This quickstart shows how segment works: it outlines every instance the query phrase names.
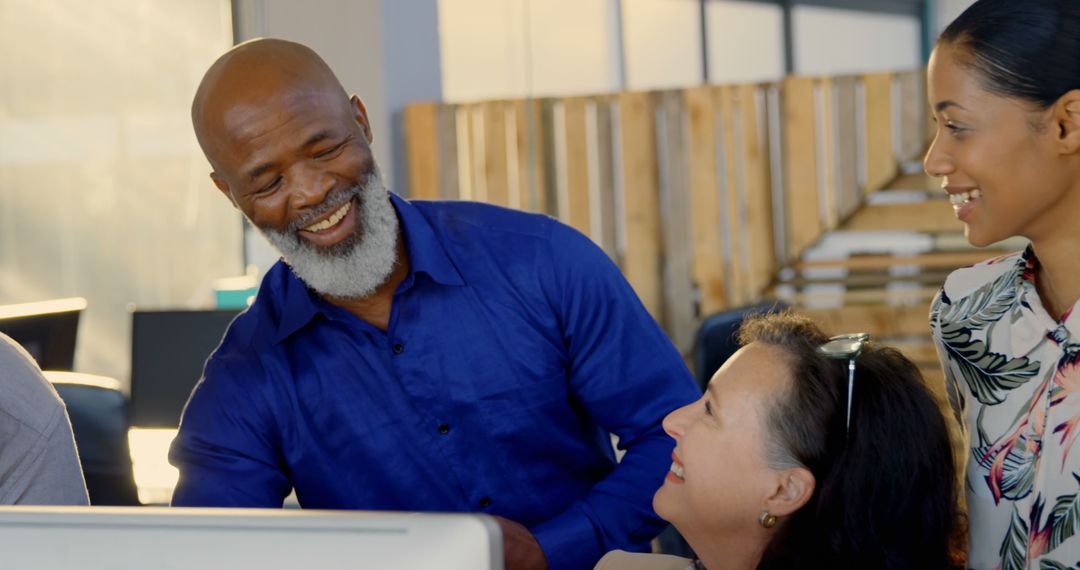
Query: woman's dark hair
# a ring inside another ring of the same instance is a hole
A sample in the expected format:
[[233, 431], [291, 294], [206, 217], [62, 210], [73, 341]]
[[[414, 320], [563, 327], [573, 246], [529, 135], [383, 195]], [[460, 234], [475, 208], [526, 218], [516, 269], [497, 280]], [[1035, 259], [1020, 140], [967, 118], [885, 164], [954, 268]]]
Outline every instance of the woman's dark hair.
[[848, 361], [823, 357], [816, 349], [829, 339], [810, 319], [788, 312], [748, 318], [739, 330], [739, 343], [760, 342], [786, 352], [793, 379], [785, 393], [779, 395], [765, 416], [769, 462], [779, 468], [802, 466], [810, 470], [817, 482], [810, 501], [780, 524], [758, 568], [762, 569], [872, 568], [877, 569], [939, 569], [952, 567], [958, 520], [957, 481], [949, 434], [943, 414], [915, 365], [896, 350], [869, 342], [856, 359], [850, 429], [846, 428]]
[[946, 44], [958, 48], [961, 64], [968, 66], [976, 72], [984, 89], [993, 93], [1033, 103], [1039, 110], [1048, 108], [1067, 92], [1080, 87], [1080, 3], [1075, 0], [978, 0], [948, 26], [938, 40], [939, 45]]

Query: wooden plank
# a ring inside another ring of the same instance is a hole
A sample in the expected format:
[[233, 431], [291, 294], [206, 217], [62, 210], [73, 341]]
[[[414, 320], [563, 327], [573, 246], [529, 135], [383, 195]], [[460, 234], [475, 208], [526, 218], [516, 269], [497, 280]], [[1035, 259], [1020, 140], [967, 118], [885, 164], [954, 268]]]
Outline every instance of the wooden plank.
[[476, 143], [473, 133], [474, 129], [473, 110], [473, 105], [459, 105], [456, 112], [456, 129], [458, 153], [459, 199], [464, 200], [475, 200], [477, 181], [475, 177], [476, 169], [476, 159], [474, 155], [477, 154]]
[[865, 114], [866, 176], [865, 195], [886, 186], [897, 174], [898, 166], [893, 147], [893, 129], [892, 96], [893, 74], [888, 73], [862, 75], [861, 79], [864, 88]]
[[456, 119], [457, 115], [457, 105], [441, 105], [439, 112], [439, 134], [437, 143], [439, 150], [439, 191], [438, 198], [446, 200], [459, 199], [459, 165], [457, 127]]
[[740, 306], [748, 304], [752, 297], [749, 286], [747, 252], [746, 248], [747, 232], [743, 194], [743, 185], [740, 178], [743, 169], [741, 147], [742, 130], [739, 124], [736, 90], [734, 86], [725, 86], [718, 89], [716, 93], [721, 122], [719, 137], [721, 142], [723, 176], [720, 180], [722, 224], [726, 230], [724, 250], [727, 298], [731, 306]]
[[[945, 280], [953, 269], [926, 270], [915, 273], [905, 273], [901, 276], [885, 271], [869, 273], [850, 273], [840, 276], [817, 277], [812, 271], [809, 275], [797, 274], [793, 276], [786, 276], [780, 283], [786, 286], [797, 287], [803, 287], [819, 285], [841, 285], [846, 288], [884, 288], [900, 283], [939, 287]], [[899, 262], [885, 269], [912, 267]]]
[[809, 287], [798, 293], [781, 295], [781, 299], [793, 305], [809, 308], [828, 308], [860, 305], [865, 306], [884, 305], [893, 306], [922, 305], [926, 310], [935, 293], [940, 289], [940, 285], [897, 289], [884, 289], [880, 288], [837, 290], [831, 287]]
[[706, 86], [684, 90], [685, 103], [689, 118], [689, 163], [691, 246], [693, 253], [691, 272], [692, 278], [699, 292], [701, 315], [710, 315], [729, 307], [726, 296], [722, 230], [717, 158], [717, 118], [721, 116], [718, 107], [714, 102], [714, 88]]
[[957, 219], [949, 203], [944, 200], [929, 200], [923, 202], [869, 205], [859, 210], [841, 227], [845, 230], [898, 231], [910, 231], [932, 233], [961, 231], [963, 226]]
[[561, 101], [554, 98], [539, 99], [539, 106], [540, 120], [538, 128], [538, 135], [541, 146], [541, 171], [543, 184], [537, 196], [539, 211], [558, 218], [558, 167], [556, 158], [559, 152], [556, 129], [556, 108], [561, 106]]
[[934, 178], [927, 175], [923, 172], [913, 174], [908, 174], [900, 175], [889, 184], [884, 190], [925, 190], [935, 192], [941, 192], [941, 178]]
[[485, 181], [485, 201], [492, 204], [507, 207], [510, 203], [509, 176], [507, 146], [507, 131], [505, 107], [503, 103], [498, 101], [482, 103], [480, 109], [483, 119], [483, 174]]
[[682, 91], [668, 91], [659, 95], [658, 122], [658, 154], [660, 167], [661, 199], [661, 232], [663, 240], [663, 271], [664, 319], [668, 334], [676, 348], [683, 354], [689, 354], [694, 345], [694, 335], [698, 325], [691, 278], [691, 231], [686, 221], [690, 219], [690, 195], [687, 169], [689, 163]]
[[1011, 253], [1011, 250], [974, 250], [962, 252], [943, 252], [901, 257], [890, 255], [866, 255], [843, 259], [829, 260], [799, 261], [791, 266], [797, 271], [803, 271], [808, 269], [831, 268], [842, 268], [850, 270], [884, 270], [894, 266], [913, 266], [927, 268], [957, 268], [969, 266], [994, 257]]
[[741, 144], [740, 163], [743, 169], [742, 188], [746, 212], [745, 251], [747, 281], [751, 301], [757, 301], [771, 283], [778, 266], [774, 238], [775, 234], [769, 145], [766, 125], [765, 100], [765, 87], [750, 85], [740, 85], [736, 89], [741, 125]]
[[819, 205], [818, 188], [817, 139], [815, 127], [814, 79], [806, 77], [788, 77], [783, 82], [782, 111], [785, 211], [787, 222], [787, 252], [789, 259], [797, 258], [823, 234]]
[[653, 103], [648, 93], [623, 92], [617, 96], [618, 106], [621, 188], [624, 217], [621, 224], [625, 230], [625, 250], [620, 253], [623, 272], [648, 311], [659, 321], [662, 316], [662, 302], [660, 260], [660, 225]]
[[404, 133], [408, 175], [409, 197], [415, 199], [435, 199], [439, 197], [439, 173], [440, 169], [439, 152], [439, 116], [440, 106], [435, 103], [419, 103], [406, 106], [404, 110]]
[[839, 173], [836, 167], [837, 153], [835, 146], [839, 137], [837, 117], [834, 107], [837, 98], [831, 79], [826, 77], [819, 80], [816, 90], [815, 102], [820, 119], [816, 126], [818, 156], [820, 188], [818, 193], [823, 197], [819, 202], [823, 204], [822, 223], [826, 231], [836, 229], [841, 219], [841, 198], [839, 194], [838, 184]]
[[517, 100], [512, 103], [513, 107], [517, 153], [518, 207], [524, 210], [534, 212], [543, 212], [545, 183], [544, 178], [544, 145], [541, 134], [542, 114], [540, 104], [537, 100]]
[[586, 109], [587, 99], [583, 97], [571, 97], [563, 100], [562, 110], [563, 126], [562, 154], [556, 162], [561, 165], [559, 186], [558, 209], [560, 219], [590, 237], [592, 233], [591, 224], [587, 128], [586, 121]]
[[837, 151], [834, 162], [837, 203], [837, 209], [840, 220], [846, 219], [859, 207], [861, 200], [858, 178], [858, 141], [856, 107], [856, 90], [857, 81], [854, 76], [841, 76], [832, 79], [835, 94], [836, 144]]
[[925, 148], [924, 141], [926, 137], [925, 129], [926, 123], [925, 116], [928, 112], [923, 83], [925, 79], [925, 73], [920, 70], [906, 72], [898, 74], [897, 79], [899, 87], [900, 122], [898, 126], [900, 130], [900, 152], [899, 159], [904, 160], [919, 160]]
[[917, 337], [926, 335], [929, 331], [928, 317], [929, 313], [929, 305], [910, 305], [896, 306], [872, 305], [870, 306], [848, 306], [826, 309], [796, 309], [801, 313], [806, 314], [828, 332], [835, 334], [854, 332], [869, 332], [876, 338]]
[[595, 145], [595, 153], [590, 153], [590, 174], [592, 194], [596, 199], [596, 203], [591, 204], [594, 237], [601, 248], [613, 259], [617, 259], [616, 201], [615, 197], [614, 164], [614, 142], [612, 138], [612, 101], [610, 97], [604, 96], [592, 98], [594, 133], [590, 134], [590, 142]]

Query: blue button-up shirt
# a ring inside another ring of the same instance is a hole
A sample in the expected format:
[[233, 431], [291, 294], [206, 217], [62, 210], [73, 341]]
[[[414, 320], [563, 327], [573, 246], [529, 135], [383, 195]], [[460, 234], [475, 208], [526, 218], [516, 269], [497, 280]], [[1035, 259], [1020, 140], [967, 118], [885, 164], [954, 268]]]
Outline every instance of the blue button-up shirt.
[[[651, 508], [651, 499], [669, 467], [673, 441], [662, 432], [661, 421], [667, 413], [697, 398], [699, 393], [681, 358], [608, 257], [580, 233], [548, 217], [466, 202], [409, 202], [392, 195], [406, 238], [411, 270], [394, 294], [388, 330], [382, 331], [312, 293], [281, 261], [267, 273], [254, 304], [233, 322], [190, 398], [169, 457], [182, 473], [172, 501], [177, 506], [279, 507], [292, 488], [306, 508], [487, 512], [521, 522], [532, 530], [553, 569], [589, 568], [609, 549], [643, 550], [663, 525]], [[613, 432], [626, 453], [617, 463], [608, 434]]]

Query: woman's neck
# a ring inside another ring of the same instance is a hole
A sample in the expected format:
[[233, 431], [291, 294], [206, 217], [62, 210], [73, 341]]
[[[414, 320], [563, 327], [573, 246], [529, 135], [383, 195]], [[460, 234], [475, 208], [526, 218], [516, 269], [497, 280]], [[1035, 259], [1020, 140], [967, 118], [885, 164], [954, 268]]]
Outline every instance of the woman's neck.
[[758, 566], [768, 544], [770, 534], [753, 532], [749, 533], [712, 533], [706, 537], [687, 537], [687, 541], [694, 550], [707, 570], [753, 570]]
[[1055, 320], [1060, 320], [1062, 316], [1072, 308], [1080, 297], [1080, 235], [1055, 235], [1054, 237], [1031, 242], [1039, 263], [1035, 277], [1036, 287], [1043, 305]]

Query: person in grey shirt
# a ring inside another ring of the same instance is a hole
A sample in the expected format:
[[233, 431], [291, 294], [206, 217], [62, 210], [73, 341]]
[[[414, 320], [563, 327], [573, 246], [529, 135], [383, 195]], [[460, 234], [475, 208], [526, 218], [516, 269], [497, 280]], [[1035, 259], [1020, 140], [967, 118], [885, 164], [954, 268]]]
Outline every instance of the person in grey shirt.
[[89, 505], [89, 500], [68, 416], [64, 404], [28, 353], [10, 338], [0, 333], [0, 504], [67, 505]]

